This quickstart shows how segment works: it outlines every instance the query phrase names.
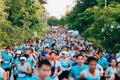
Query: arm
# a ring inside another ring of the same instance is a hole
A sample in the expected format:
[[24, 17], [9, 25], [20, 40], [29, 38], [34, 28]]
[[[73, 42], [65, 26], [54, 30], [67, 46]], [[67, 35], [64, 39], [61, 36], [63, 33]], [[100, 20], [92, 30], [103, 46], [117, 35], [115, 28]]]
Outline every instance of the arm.
[[111, 75], [109, 80], [115, 80], [115, 75], [113, 74]]
[[37, 52], [36, 52], [34, 52], [38, 59], [39, 55]]
[[96, 57], [97, 55], [98, 61], [100, 58], [98, 55], [98, 54], [95, 53]]
[[71, 77], [69, 77], [69, 80], [75, 80]]
[[100, 66], [101, 71], [100, 72], [100, 76], [102, 77], [104, 72], [102, 67]]
[[61, 69], [57, 74], [57, 76], [61, 75], [63, 71]]
[[35, 60], [32, 56], [32, 60], [35, 65], [36, 61]]
[[27, 71], [21, 70], [21, 72], [23, 72], [27, 74], [31, 74], [31, 70], [29, 64], [27, 64]]
[[0, 51], [0, 63], [2, 60], [2, 56]]
[[108, 67], [105, 73], [105, 77], [108, 78], [109, 77], [108, 72], [109, 68]]
[[82, 71], [79, 77], [79, 78], [84, 77], [85, 77], [85, 73], [83, 72]]
[[29, 65], [27, 63], [27, 72], [25, 73], [30, 74], [31, 74], [31, 70]]
[[118, 52], [116, 55], [116, 58], [118, 58]]
[[58, 65], [60, 66], [58, 66], [60, 70], [57, 74], [57, 76], [61, 75], [63, 71], [62, 68], [61, 64], [58, 62]]
[[69, 65], [70, 65], [68, 69], [69, 72], [70, 70], [72, 65], [71, 62], [70, 56], [69, 55], [68, 62], [69, 60]]

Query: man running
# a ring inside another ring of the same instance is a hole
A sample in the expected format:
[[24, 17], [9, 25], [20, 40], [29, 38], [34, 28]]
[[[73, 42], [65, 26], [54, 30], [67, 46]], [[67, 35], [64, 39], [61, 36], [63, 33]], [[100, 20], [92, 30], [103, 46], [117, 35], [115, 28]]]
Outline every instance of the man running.
[[[60, 62], [56, 61], [56, 59], [55, 58], [57, 53], [54, 51], [53, 50], [50, 54], [51, 58], [50, 62], [52, 67], [52, 76], [51, 74], [52, 78], [56, 79], [54, 80], [59, 80], [58, 77], [62, 72], [61, 67], [62, 69]], [[59, 71], [59, 72], [58, 73], [58, 71]]]
[[50, 62], [47, 60], [43, 60], [39, 62], [38, 63], [38, 64], [35, 76], [34, 76], [29, 80], [55, 80], [51, 78], [50, 78], [52, 71], [51, 70], [52, 68]]
[[29, 80], [29, 74], [31, 74], [31, 70], [29, 65], [30, 64], [26, 63], [26, 58], [24, 57], [20, 57], [20, 62], [17, 66], [17, 71], [18, 71], [17, 75], [18, 73], [17, 80]]
[[96, 70], [97, 60], [97, 59], [93, 57], [89, 57], [88, 60], [88, 62], [89, 68], [87, 69], [82, 72], [81, 71], [80, 78], [83, 77], [84, 77], [88, 80], [100, 80], [100, 75], [101, 75], [99, 70]]
[[78, 64], [72, 67], [70, 71], [69, 78], [69, 80], [78, 80], [79, 78], [80, 73], [84, 70], [89, 68], [88, 67], [87, 65], [84, 65], [84, 56], [83, 56], [79, 54], [79, 55], [76, 56], [77, 62]]

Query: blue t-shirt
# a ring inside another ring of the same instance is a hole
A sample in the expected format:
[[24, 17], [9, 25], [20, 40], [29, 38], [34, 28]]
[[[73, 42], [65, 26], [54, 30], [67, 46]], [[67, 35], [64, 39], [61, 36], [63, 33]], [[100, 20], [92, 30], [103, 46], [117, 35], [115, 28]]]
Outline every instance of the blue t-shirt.
[[73, 80], [78, 80], [80, 73], [84, 70], [88, 69], [88, 66], [83, 64], [83, 65], [84, 66], [80, 67], [77, 65], [76, 65], [71, 68], [69, 76], [73, 78], [75, 79]]
[[108, 58], [108, 62], [111, 62], [113, 58], [114, 60], [115, 58], [115, 56], [111, 56]]
[[31, 57], [26, 59], [26, 64], [27, 62], [30, 66], [31, 70], [34, 69], [34, 63]]
[[[16, 64], [12, 69], [12, 73], [16, 75], [17, 73], [17, 71], [16, 66], [17, 68]], [[13, 64], [19, 63], [17, 64], [21, 63], [20, 62], [19, 58], [17, 58], [13, 60], [12, 63]]]
[[45, 56], [49, 53], [45, 52], [41, 52], [42, 56], [45, 57], [47, 57]]
[[98, 64], [99, 64], [104, 68], [108, 66], [108, 62], [106, 58], [102, 57], [98, 62]]
[[11, 65], [10, 64], [13, 60], [13, 58], [11, 54], [7, 54], [5, 51], [3, 54], [2, 52], [2, 59], [4, 60], [2, 64], [2, 68], [4, 69], [7, 68], [11, 68]]

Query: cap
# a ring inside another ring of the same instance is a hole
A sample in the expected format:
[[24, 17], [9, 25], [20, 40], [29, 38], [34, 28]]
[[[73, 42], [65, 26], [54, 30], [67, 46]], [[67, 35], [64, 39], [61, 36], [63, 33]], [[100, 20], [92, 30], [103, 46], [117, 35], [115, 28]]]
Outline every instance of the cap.
[[20, 60], [26, 60], [26, 58], [24, 57], [20, 57]]
[[21, 51], [16, 51], [16, 54], [21, 54]]
[[59, 54], [67, 54], [67, 52], [65, 51], [63, 51]]

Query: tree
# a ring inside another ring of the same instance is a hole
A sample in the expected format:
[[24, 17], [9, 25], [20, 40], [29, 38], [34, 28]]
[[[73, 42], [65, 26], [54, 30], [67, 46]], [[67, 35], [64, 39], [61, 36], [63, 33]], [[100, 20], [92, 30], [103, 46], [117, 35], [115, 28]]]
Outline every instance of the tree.
[[59, 22], [59, 21], [56, 17], [53, 16], [49, 17], [49, 18], [47, 22], [49, 26], [58, 26]]
[[63, 16], [59, 21], [59, 25], [64, 26], [65, 26], [66, 22], [66, 16]]
[[38, 37], [39, 37], [45, 34], [47, 30], [47, 29], [44, 31], [42, 30], [41, 23], [42, 20], [41, 15], [42, 14], [44, 13], [44, 15], [47, 14], [43, 11], [45, 11], [44, 6], [40, 4], [38, 0], [0, 0], [1, 5], [0, 6], [0, 45], [4, 43], [6, 43], [8, 45], [12, 45], [13, 42], [18, 43], [23, 41], [29, 38], [34, 38], [33, 32], [37, 32], [38, 34], [37, 38]]
[[[80, 31], [80, 33], [83, 32], [83, 27], [84, 25], [80, 24], [80, 22], [79, 22], [80, 20], [79, 19], [80, 19], [80, 16], [84, 16], [84, 13], [83, 12], [88, 8], [92, 7], [96, 5], [99, 4], [97, 3], [97, 0], [78, 0], [77, 3], [73, 9], [69, 14], [67, 14], [67, 20], [66, 21], [67, 21], [67, 23], [70, 29], [76, 29]], [[82, 3], [80, 1], [82, 1]], [[88, 15], [89, 17], [90, 15]], [[84, 21], [83, 21], [84, 24]], [[80, 13], [82, 13], [80, 14]], [[83, 13], [83, 14], [82, 14]], [[87, 13], [86, 13], [87, 14]], [[82, 18], [81, 18], [82, 19]]]
[[78, 1], [76, 5], [70, 13], [65, 16], [67, 16], [66, 21], [69, 28], [69, 29], [73, 29], [80, 30], [78, 31], [82, 34], [81, 35], [85, 37], [85, 39], [92, 41], [95, 45], [101, 48], [105, 48], [109, 50], [109, 51], [113, 50], [111, 51], [117, 52], [120, 48], [120, 40], [119, 36], [120, 32], [120, 4], [119, 0], [107, 0], [107, 7], [103, 7], [105, 6], [104, 0], [96, 0], [99, 2], [97, 3], [92, 2], [88, 3], [87, 4], [88, 0], [80, 0], [83, 2], [82, 4]]
[[40, 0], [38, 1], [42, 4], [47, 4], [47, 1], [45, 0]]

